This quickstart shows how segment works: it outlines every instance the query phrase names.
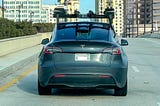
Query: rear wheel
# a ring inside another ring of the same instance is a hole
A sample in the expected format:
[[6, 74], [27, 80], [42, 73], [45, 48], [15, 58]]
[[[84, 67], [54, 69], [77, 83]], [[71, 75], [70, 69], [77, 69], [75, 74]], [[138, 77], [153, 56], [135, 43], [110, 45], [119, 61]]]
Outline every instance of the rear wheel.
[[39, 95], [51, 95], [51, 87], [47, 86], [48, 87], [42, 87], [39, 82], [38, 80], [38, 91]]
[[126, 83], [124, 87], [120, 88], [115, 88], [115, 91], [114, 95], [117, 96], [126, 96], [127, 94], [127, 80]]

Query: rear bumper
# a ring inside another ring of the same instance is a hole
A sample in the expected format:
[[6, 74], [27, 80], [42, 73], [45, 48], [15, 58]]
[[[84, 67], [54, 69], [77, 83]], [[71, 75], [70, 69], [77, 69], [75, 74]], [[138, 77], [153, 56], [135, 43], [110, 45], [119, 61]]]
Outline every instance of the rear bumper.
[[83, 74], [84, 75], [80, 74], [69, 74], [71, 75], [67, 74], [57, 74], [51, 78], [50, 79], [48, 85], [53, 87], [56, 88], [83, 88], [81, 89], [90, 88], [101, 88], [112, 87], [116, 86], [114, 79], [110, 76], [106, 75], [99, 75]]
[[100, 87], [105, 88], [109, 87], [113, 88], [117, 87], [121, 88], [125, 85], [127, 78], [127, 68], [123, 68], [119, 67], [115, 68], [101, 68], [101, 71], [100, 68], [95, 68], [95, 70], [88, 70], [89, 68], [86, 70], [86, 68], [79, 70], [59, 70], [55, 69], [52, 67], [40, 67], [39, 65], [38, 70], [38, 79], [41, 85], [41, 86], [45, 87], [46, 86], [52, 86], [55, 88], [98, 88]]

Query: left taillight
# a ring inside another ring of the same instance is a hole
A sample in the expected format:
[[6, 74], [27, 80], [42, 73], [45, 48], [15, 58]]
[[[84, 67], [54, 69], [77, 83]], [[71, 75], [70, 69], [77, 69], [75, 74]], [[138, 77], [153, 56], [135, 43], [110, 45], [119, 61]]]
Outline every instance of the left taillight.
[[58, 47], [45, 47], [44, 49], [44, 53], [47, 54], [51, 54], [58, 53], [62, 52], [62, 49]]

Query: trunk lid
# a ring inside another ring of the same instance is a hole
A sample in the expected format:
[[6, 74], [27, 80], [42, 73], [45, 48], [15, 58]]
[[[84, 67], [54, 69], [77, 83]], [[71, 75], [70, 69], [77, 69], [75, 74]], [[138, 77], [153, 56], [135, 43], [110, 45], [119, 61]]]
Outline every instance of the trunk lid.
[[96, 68], [96, 70], [100, 68], [104, 68], [110, 65], [111, 64], [112, 48], [116, 46], [112, 43], [107, 42], [87, 41], [61, 41], [63, 42], [58, 42], [54, 43], [54, 46], [62, 49], [62, 52], [54, 53], [53, 56], [53, 61], [55, 65], [55, 67], [59, 70], [93, 70], [93, 68]]

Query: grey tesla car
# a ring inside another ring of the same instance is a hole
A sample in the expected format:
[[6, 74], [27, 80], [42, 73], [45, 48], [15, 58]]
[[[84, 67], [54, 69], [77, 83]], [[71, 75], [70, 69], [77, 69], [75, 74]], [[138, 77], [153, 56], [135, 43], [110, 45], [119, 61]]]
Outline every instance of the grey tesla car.
[[51, 88], [64, 89], [102, 89], [100, 88], [107, 89], [114, 89], [114, 95], [119, 96], [127, 96], [127, 78], [128, 62], [127, 57], [123, 50], [121, 46], [125, 46], [129, 44], [126, 39], [121, 39], [121, 41], [119, 44], [115, 38], [115, 33], [113, 27], [109, 24], [105, 23], [91, 22], [68, 22], [66, 23], [58, 23], [55, 27], [52, 35], [50, 40], [47, 38], [42, 40], [42, 43], [44, 46], [39, 56], [38, 69], [38, 91], [40, 95], [46, 95], [51, 94]]

